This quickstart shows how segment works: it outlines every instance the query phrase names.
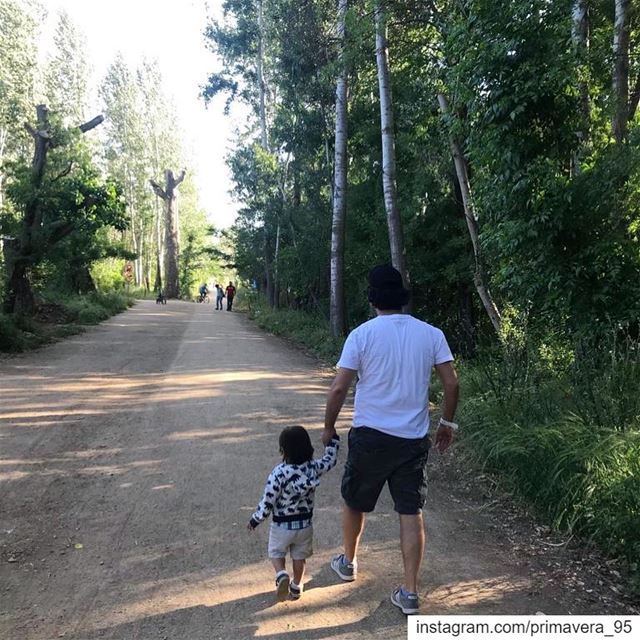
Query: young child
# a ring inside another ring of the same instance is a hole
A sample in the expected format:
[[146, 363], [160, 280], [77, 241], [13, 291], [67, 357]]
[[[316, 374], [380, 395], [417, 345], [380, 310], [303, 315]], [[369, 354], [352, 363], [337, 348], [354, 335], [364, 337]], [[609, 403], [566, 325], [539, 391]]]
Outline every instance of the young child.
[[[312, 521], [315, 490], [319, 485], [319, 477], [336, 465], [339, 442], [338, 435], [328, 443], [322, 458], [313, 459], [313, 448], [307, 431], [301, 426], [289, 426], [282, 431], [279, 438], [279, 446], [283, 461], [274, 468], [268, 477], [263, 497], [248, 523], [248, 529], [253, 530], [273, 512], [273, 519], [269, 534], [268, 554], [276, 573], [276, 593], [278, 600], [283, 600], [289, 595], [294, 599], [300, 598], [303, 590], [302, 582], [304, 574], [306, 559], [312, 555], [312, 542], [313, 534]], [[286, 570], [285, 558], [289, 550], [293, 566], [293, 581]]]

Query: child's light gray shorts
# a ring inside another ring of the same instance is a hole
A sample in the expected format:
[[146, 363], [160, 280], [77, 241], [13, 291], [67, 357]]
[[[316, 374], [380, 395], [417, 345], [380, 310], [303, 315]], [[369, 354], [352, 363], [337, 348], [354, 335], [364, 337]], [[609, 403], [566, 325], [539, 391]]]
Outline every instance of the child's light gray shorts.
[[292, 560], [305, 560], [313, 554], [313, 527], [310, 526], [294, 531], [271, 522], [268, 547], [268, 558], [285, 558], [290, 550]]

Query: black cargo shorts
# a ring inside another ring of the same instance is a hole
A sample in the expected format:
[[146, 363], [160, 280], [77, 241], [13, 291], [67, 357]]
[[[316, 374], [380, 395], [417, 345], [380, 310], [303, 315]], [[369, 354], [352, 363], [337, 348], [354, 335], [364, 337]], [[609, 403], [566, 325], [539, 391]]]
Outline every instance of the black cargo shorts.
[[373, 511], [384, 484], [388, 483], [396, 513], [407, 515], [414, 515], [419, 513], [426, 499], [427, 489], [426, 465], [431, 442], [429, 436], [417, 439], [408, 439], [389, 435], [368, 427], [359, 427], [350, 429], [348, 440], [348, 456], [342, 481], [341, 492], [346, 504], [356, 511], [367, 512]]

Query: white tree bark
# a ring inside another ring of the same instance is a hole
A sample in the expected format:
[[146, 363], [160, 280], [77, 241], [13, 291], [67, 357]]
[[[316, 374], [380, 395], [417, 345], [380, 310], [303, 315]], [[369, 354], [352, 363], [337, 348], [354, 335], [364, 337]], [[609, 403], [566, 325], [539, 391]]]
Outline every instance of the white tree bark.
[[613, 73], [613, 90], [614, 112], [612, 123], [612, 133], [617, 143], [621, 143], [626, 139], [629, 109], [629, 74], [630, 8], [630, 0], [615, 0], [614, 36], [613, 41], [614, 68]]
[[336, 337], [343, 334], [346, 328], [344, 294], [344, 253], [347, 181], [347, 151], [348, 123], [347, 118], [348, 80], [345, 56], [345, 31], [348, 0], [338, 0], [338, 18], [337, 31], [340, 49], [339, 56], [340, 69], [336, 85], [336, 110], [334, 168], [333, 210], [332, 223], [330, 272], [330, 327], [332, 335]]
[[152, 180], [150, 183], [155, 194], [165, 202], [166, 206], [165, 242], [167, 271], [165, 281], [165, 294], [167, 298], [178, 298], [180, 294], [179, 279], [179, 231], [178, 227], [177, 188], [185, 178], [186, 171], [182, 171], [178, 177], [170, 170], [166, 170], [165, 175], [165, 189]]
[[[572, 38], [577, 65], [585, 66], [589, 47], [589, 7], [588, 0], [573, 0], [572, 7]], [[580, 107], [584, 124], [583, 128], [577, 132], [578, 141], [578, 148], [572, 157], [572, 175], [578, 175], [581, 171], [581, 166], [584, 150], [588, 143], [590, 112], [589, 87], [588, 82], [584, 79], [579, 82], [580, 102]]]
[[264, 77], [264, 23], [263, 4], [262, 0], [258, 0], [258, 47], [257, 74], [259, 93], [259, 110], [261, 133], [261, 144], [264, 149], [268, 149], [268, 135], [266, 111], [266, 87]]
[[376, 0], [375, 10], [376, 42], [376, 56], [380, 99], [382, 151], [383, 186], [385, 207], [387, 218], [392, 264], [401, 273], [405, 288], [410, 288], [402, 226], [397, 201], [395, 143], [393, 106], [389, 65], [386, 20], [382, 0]]
[[[501, 323], [501, 316], [492, 298], [487, 284], [479, 239], [479, 227], [472, 200], [467, 162], [460, 145], [453, 135], [449, 134], [450, 145], [462, 198], [465, 218], [473, 248], [475, 265], [474, 282], [476, 289], [489, 318], [496, 332], [500, 333]], [[448, 104], [445, 95], [441, 93], [437, 98], [444, 117], [448, 117]]]

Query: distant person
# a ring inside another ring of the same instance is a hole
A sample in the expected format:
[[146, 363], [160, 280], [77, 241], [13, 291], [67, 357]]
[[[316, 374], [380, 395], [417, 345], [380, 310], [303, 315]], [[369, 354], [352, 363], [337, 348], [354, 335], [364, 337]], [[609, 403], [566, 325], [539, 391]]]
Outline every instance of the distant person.
[[215, 284], [216, 292], [216, 310], [223, 310], [223, 306], [224, 292], [221, 285], [219, 284]]
[[[276, 596], [279, 601], [288, 597], [299, 600], [303, 591], [303, 580], [307, 558], [312, 555], [313, 531], [312, 522], [315, 492], [319, 485], [321, 476], [335, 466], [339, 447], [339, 438], [336, 434], [326, 442], [323, 458], [313, 459], [313, 449], [307, 430], [301, 426], [285, 427], [279, 437], [279, 446], [283, 461], [272, 470], [267, 480], [263, 496], [256, 510], [251, 517], [247, 528], [252, 531], [272, 513], [272, 522], [269, 533], [268, 554], [275, 571]], [[286, 569], [286, 557], [289, 552], [293, 566], [293, 581]]]
[[331, 567], [343, 581], [354, 581], [357, 576], [357, 552], [367, 513], [373, 511], [383, 488], [387, 483], [400, 523], [400, 543], [404, 566], [404, 582], [391, 592], [391, 603], [408, 615], [419, 612], [418, 578], [425, 547], [425, 535], [422, 511], [427, 491], [426, 463], [430, 447], [429, 388], [433, 367], [442, 382], [444, 393], [441, 418], [435, 434], [435, 448], [442, 453], [451, 445], [457, 425], [453, 421], [457, 404], [458, 384], [450, 350], [442, 330], [401, 312], [410, 295], [403, 286], [401, 274], [388, 264], [373, 268], [369, 275], [368, 299], [378, 316], [354, 329], [347, 338], [338, 365], [338, 371], [327, 397], [323, 443], [330, 442], [336, 436], [335, 423], [351, 385], [357, 374], [353, 421], [348, 440], [349, 449], [341, 487], [343, 501], [343, 552], [331, 560]]
[[206, 283], [204, 283], [200, 286], [199, 290], [200, 302], [203, 302], [208, 294], [208, 288]]
[[232, 310], [233, 301], [236, 293], [236, 289], [231, 281], [226, 289], [227, 307], [227, 312]]

